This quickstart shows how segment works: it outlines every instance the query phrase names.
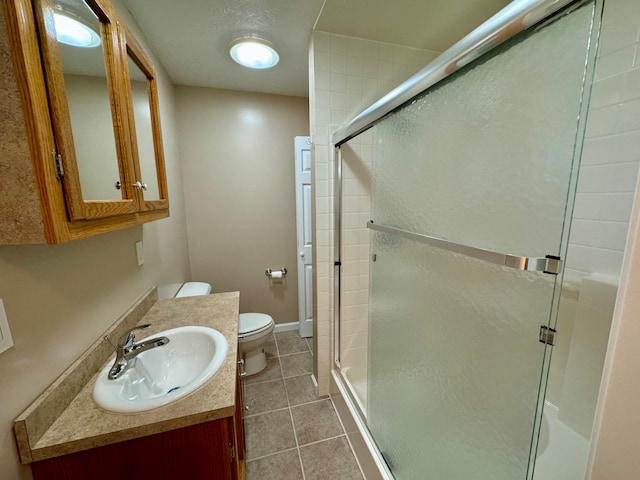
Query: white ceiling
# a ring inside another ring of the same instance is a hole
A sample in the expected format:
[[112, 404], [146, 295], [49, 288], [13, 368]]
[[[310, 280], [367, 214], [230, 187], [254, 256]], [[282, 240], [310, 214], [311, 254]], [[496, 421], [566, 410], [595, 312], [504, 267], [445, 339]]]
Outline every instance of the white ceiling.
[[[318, 19], [318, 30], [438, 51], [445, 49], [510, 2], [505, 0], [340, 0], [237, 0], [122, 0], [135, 19], [151, 47], [166, 69], [173, 82], [177, 84], [308, 97], [308, 44], [314, 25]], [[280, 53], [280, 63], [271, 70], [250, 70], [235, 64], [228, 55], [228, 46], [231, 40], [249, 34], [256, 34], [273, 43]]]
[[440, 52], [445, 50], [511, 2], [510, 0], [343, 0], [328, 0], [317, 25], [317, 30]]

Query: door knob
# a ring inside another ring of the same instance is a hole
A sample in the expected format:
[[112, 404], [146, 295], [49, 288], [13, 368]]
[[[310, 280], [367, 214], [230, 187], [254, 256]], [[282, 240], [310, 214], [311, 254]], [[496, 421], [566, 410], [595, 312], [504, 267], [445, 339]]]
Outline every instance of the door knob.
[[305, 255], [304, 251], [300, 251], [299, 254], [300, 257], [303, 258], [305, 257]]

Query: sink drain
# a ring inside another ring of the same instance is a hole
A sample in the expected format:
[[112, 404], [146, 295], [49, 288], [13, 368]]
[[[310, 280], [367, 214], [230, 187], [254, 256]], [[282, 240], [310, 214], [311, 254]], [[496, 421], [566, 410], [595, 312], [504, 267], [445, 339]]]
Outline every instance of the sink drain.
[[174, 387], [168, 390], [167, 394], [168, 394], [174, 391], [179, 389], [180, 387], [181, 386], [177, 386], [175, 387]]

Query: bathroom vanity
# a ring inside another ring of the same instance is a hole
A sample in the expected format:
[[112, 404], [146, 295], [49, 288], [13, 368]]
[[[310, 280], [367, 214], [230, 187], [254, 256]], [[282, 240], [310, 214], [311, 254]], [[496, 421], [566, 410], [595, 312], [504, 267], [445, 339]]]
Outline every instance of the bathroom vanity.
[[237, 335], [239, 296], [238, 292], [154, 301], [158, 294], [154, 289], [133, 308], [107, 333], [114, 339], [136, 324], [150, 323], [149, 335], [179, 326], [198, 325], [214, 328], [227, 338], [228, 352], [224, 362], [213, 378], [193, 393], [175, 402], [153, 410], [132, 414], [121, 414], [104, 411], [95, 404], [92, 393], [97, 373], [112, 355], [112, 348], [100, 339], [77, 361], [13, 423], [22, 463], [30, 464], [36, 480], [48, 479], [89, 478], [95, 480], [119, 478], [124, 475], [142, 479], [172, 478], [238, 480], [244, 479], [244, 438], [242, 416], [242, 399], [237, 357]]

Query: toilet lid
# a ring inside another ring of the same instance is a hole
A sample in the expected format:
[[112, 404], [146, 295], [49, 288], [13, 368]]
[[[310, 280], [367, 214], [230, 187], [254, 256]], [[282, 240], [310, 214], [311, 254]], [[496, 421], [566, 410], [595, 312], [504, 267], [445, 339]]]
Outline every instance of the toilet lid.
[[244, 313], [239, 315], [239, 325], [238, 334], [246, 334], [269, 327], [273, 321], [271, 316], [266, 314], [258, 313]]

